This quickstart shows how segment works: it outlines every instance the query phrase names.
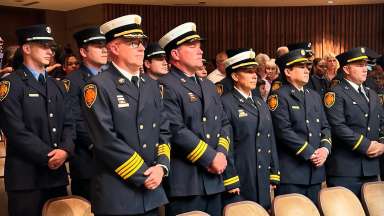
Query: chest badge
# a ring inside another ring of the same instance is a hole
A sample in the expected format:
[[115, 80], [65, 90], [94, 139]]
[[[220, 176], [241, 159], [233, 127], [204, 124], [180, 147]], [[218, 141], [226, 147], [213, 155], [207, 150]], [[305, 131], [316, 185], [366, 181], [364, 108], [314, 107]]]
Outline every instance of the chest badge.
[[239, 118], [242, 118], [248, 116], [248, 115], [243, 109], [239, 109], [238, 111], [239, 115]]
[[3, 101], [7, 96], [9, 92], [10, 84], [10, 82], [8, 81], [1, 81], [0, 84], [0, 101]]
[[87, 107], [89, 108], [93, 105], [96, 100], [97, 96], [97, 89], [96, 85], [92, 84], [89, 84], [85, 86], [83, 91], [84, 101]]
[[194, 94], [191, 92], [188, 93], [188, 95], [191, 103], [192, 102], [196, 102], [198, 99], [198, 97]]

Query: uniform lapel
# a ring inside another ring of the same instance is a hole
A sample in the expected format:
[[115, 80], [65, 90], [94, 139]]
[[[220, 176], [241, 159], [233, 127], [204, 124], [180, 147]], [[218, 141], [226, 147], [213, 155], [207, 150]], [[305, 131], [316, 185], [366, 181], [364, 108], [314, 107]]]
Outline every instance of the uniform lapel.
[[361, 95], [348, 83], [344, 80], [343, 80], [341, 86], [344, 92], [352, 99], [353, 103], [354, 104], [358, 105], [364, 113], [368, 113], [369, 109], [369, 108], [367, 105], [366, 101], [362, 101], [365, 100], [365, 99], [361, 97]]
[[377, 100], [376, 102], [377, 98], [373, 96], [375, 95], [373, 94], [372, 94], [370, 89], [366, 87], [364, 87], [366, 93], [369, 99], [369, 116], [372, 116], [375, 106], [377, 104]]
[[23, 66], [25, 68], [21, 69], [25, 72], [26, 76], [25, 76], [27, 84], [34, 89], [39, 92], [42, 96], [46, 97], [46, 90], [45, 86], [41, 85], [35, 78], [32, 74], [27, 67]]
[[191, 91], [195, 94], [200, 98], [202, 99], [202, 94], [200, 88], [197, 83], [195, 83], [181, 71], [175, 67], [173, 67], [175, 74], [184, 87]]
[[249, 112], [256, 116], [258, 116], [258, 110], [256, 105], [253, 105], [246, 101], [246, 99], [235, 89], [234, 88], [232, 92], [234, 96], [238, 101], [240, 106]]
[[92, 75], [91, 71], [84, 65], [82, 65], [80, 69], [82, 78], [82, 80], [86, 83], [91, 79]]
[[204, 113], [208, 113], [207, 112], [210, 106], [212, 101], [211, 97], [209, 97], [209, 93], [210, 94], [208, 90], [209, 88], [207, 81], [208, 80], [204, 80], [199, 78], [198, 82], [200, 83], [201, 87], [202, 97], [204, 101]]
[[111, 73], [113, 73], [115, 77], [116, 87], [118, 90], [126, 94], [132, 98], [137, 101], [139, 100], [139, 93], [136, 87], [127, 79], [112, 65], [110, 65], [111, 71]]
[[139, 114], [144, 108], [146, 100], [146, 96], [147, 97], [151, 94], [150, 91], [150, 85], [147, 83], [148, 77], [143, 74], [142, 76], [141, 74], [140, 80], [139, 97], [139, 112], [138, 110]]

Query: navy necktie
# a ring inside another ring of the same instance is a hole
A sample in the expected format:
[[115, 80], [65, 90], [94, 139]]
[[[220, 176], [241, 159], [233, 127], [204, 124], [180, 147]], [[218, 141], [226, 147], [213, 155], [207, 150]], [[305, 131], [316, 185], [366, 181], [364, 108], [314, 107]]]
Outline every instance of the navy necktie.
[[43, 74], [39, 74], [38, 79], [39, 83], [44, 86], [45, 86], [46, 82], [45, 78]]

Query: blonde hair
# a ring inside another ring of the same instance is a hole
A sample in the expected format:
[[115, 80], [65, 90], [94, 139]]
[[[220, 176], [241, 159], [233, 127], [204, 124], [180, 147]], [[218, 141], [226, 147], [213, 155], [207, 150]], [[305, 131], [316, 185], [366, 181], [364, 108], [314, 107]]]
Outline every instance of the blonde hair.
[[336, 60], [336, 55], [334, 53], [330, 52], [325, 55], [323, 57], [324, 60], [327, 61], [331, 59], [335, 59], [337, 63], [336, 70], [340, 67], [340, 65], [337, 59]]

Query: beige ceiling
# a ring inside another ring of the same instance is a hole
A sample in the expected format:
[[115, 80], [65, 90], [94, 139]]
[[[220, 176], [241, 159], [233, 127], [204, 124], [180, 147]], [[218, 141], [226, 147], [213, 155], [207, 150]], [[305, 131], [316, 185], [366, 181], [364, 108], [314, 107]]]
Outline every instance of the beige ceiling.
[[[94, 5], [107, 3], [122, 4], [134, 4], [157, 5], [182, 6], [196, 6], [200, 5], [205, 6], [275, 6], [307, 6], [330, 5], [339, 5], [362, 4], [369, 4], [384, 3], [384, 0], [333, 0], [332, 4], [327, 2], [331, 0], [229, 0], [171, 0], [115, 0], [0, 0], [0, 5], [9, 6], [32, 8], [47, 9], [65, 11], [71, 10]], [[36, 4], [32, 4], [29, 6], [24, 6], [25, 4], [29, 4], [34, 2], [38, 2]]]

